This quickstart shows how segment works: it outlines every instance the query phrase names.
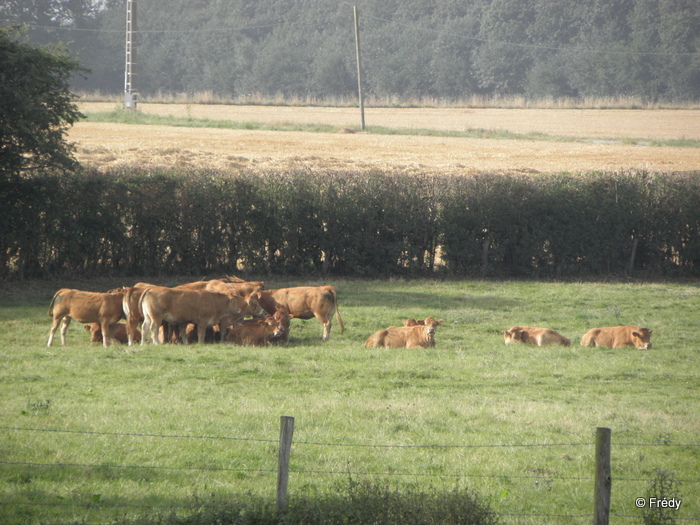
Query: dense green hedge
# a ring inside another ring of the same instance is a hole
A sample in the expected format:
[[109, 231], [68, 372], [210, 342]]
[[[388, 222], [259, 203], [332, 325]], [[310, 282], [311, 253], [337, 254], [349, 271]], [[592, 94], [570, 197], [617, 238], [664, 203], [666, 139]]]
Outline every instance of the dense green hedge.
[[640, 172], [543, 175], [412, 176], [389, 173], [225, 173], [210, 171], [87, 170], [72, 175], [43, 175], [0, 184], [0, 277], [191, 274], [201, 276], [231, 272], [304, 274], [323, 273], [349, 276], [396, 275], [517, 276], [560, 277], [621, 275], [632, 272], [649, 276], [697, 276], [700, 272], [700, 173], [675, 175]]

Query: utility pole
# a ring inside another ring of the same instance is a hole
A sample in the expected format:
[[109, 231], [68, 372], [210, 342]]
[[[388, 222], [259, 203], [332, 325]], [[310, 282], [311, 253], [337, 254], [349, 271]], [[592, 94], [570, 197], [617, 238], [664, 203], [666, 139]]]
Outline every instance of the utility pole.
[[124, 107], [127, 109], [136, 109], [137, 103], [137, 94], [134, 89], [134, 78], [135, 74], [134, 67], [136, 63], [136, 47], [135, 34], [137, 30], [136, 25], [136, 16], [137, 4], [136, 0], [127, 0], [126, 7], [126, 42], [124, 100]]
[[365, 131], [365, 125], [364, 104], [362, 83], [361, 64], [360, 46], [359, 23], [357, 5], [353, 7], [354, 14], [354, 19], [355, 33], [356, 47], [357, 69], [359, 102], [361, 117], [361, 129]]

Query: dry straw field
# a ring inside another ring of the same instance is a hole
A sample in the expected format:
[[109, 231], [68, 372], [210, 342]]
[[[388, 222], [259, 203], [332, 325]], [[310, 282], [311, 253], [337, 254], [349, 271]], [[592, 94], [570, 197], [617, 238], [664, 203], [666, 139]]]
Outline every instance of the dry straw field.
[[[691, 139], [700, 140], [700, 110], [570, 109], [408, 108], [366, 108], [366, 126], [380, 126], [388, 128], [463, 131], [476, 129], [524, 134], [540, 133], [547, 136], [548, 140], [461, 138], [399, 134], [384, 135], [359, 132], [360, 114], [357, 108], [198, 105], [194, 104], [139, 104], [140, 112], [179, 117], [273, 124], [331, 124], [344, 130], [337, 133], [326, 133], [133, 125], [80, 122], [69, 131], [68, 139], [76, 144], [79, 161], [104, 167], [129, 165], [201, 167], [256, 170], [309, 169], [356, 171], [376, 169], [395, 172], [468, 174], [483, 171], [524, 173], [640, 169], [663, 172], [700, 170], [700, 149], [691, 147], [652, 146], [652, 140]], [[80, 107], [83, 112], [112, 111], [117, 105], [113, 103], [81, 103]]]

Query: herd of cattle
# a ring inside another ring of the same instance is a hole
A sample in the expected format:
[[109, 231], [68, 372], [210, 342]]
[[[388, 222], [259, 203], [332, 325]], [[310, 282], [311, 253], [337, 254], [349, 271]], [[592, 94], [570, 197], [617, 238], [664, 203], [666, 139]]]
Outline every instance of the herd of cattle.
[[[153, 344], [181, 341], [185, 344], [197, 341], [201, 343], [218, 341], [250, 346], [259, 346], [290, 341], [290, 319], [318, 319], [323, 327], [322, 340], [329, 339], [334, 313], [343, 332], [344, 326], [338, 308], [337, 292], [333, 286], [307, 286], [266, 290], [262, 281], [246, 281], [233, 277], [203, 280], [170, 287], [141, 283], [103, 293], [63, 288], [57, 291], [50, 304], [48, 313], [53, 319], [48, 341], [51, 347], [57, 328], [61, 326], [61, 344], [66, 345], [66, 331], [72, 319], [84, 324], [93, 342], [101, 342], [107, 347], [113, 339], [124, 344], [144, 343], [150, 338]], [[428, 317], [423, 320], [405, 319], [402, 326], [393, 326], [377, 331], [366, 340], [365, 347], [408, 348], [435, 347], [435, 331], [444, 321]], [[582, 346], [634, 347], [649, 350], [652, 330], [631, 325], [590, 329], [581, 339]], [[553, 330], [546, 328], [515, 326], [502, 332], [506, 344], [525, 343], [540, 346], [550, 344], [570, 345], [570, 340]]]

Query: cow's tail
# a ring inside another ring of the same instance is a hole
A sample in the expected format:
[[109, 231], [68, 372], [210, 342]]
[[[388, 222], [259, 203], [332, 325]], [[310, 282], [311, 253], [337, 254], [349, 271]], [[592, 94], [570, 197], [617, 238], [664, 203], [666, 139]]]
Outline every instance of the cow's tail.
[[339, 311], [339, 307], [337, 293], [334, 287], [331, 288], [335, 304], [335, 307], [336, 315], [342, 334], [344, 331], [344, 325], [341, 317]]
[[150, 288], [144, 291], [139, 299], [138, 307], [141, 312], [145, 314], [143, 310], [143, 303], [145, 298], [150, 292]]
[[62, 290], [58, 290], [54, 295], [50, 303], [47, 315], [53, 317], [53, 308], [57, 298]]
[[122, 300], [122, 307], [125, 317], [128, 323], [131, 316], [131, 311], [129, 303], [131, 298], [132, 290], [133, 292], [133, 287], [124, 287], [124, 294]]

